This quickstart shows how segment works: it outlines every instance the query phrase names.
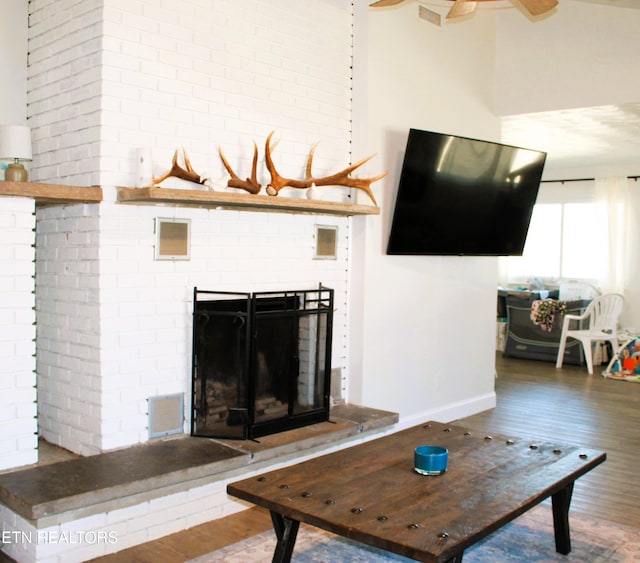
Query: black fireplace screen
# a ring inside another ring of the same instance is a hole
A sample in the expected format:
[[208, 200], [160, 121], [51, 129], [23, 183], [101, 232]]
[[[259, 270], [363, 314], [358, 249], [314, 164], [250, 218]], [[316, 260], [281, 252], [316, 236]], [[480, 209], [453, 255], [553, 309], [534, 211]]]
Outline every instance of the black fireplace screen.
[[333, 302], [333, 290], [322, 286], [315, 290], [252, 293], [240, 293], [194, 290], [193, 350], [192, 361], [192, 406], [191, 435], [225, 438], [251, 439], [314, 423], [328, 420], [329, 412]]

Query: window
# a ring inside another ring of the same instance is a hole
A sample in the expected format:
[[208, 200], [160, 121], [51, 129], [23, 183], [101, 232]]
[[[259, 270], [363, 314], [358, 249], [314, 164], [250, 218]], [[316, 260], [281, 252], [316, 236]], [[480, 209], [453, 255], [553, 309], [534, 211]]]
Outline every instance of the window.
[[600, 204], [593, 202], [589, 203], [563, 204], [562, 237], [562, 259], [560, 265], [559, 277], [564, 278], [590, 279], [595, 280], [601, 277], [607, 263], [608, 232], [606, 220], [606, 213], [602, 212]]
[[580, 185], [569, 186], [559, 183], [543, 184], [534, 209], [525, 247], [522, 257], [509, 257], [505, 259], [503, 282], [520, 283], [533, 276], [545, 279], [577, 279], [595, 281], [600, 279], [607, 263], [608, 242], [608, 228], [605, 214], [594, 196], [593, 183], [579, 182]]
[[559, 243], [562, 239], [562, 206], [558, 204], [535, 204], [524, 250], [522, 257], [513, 257], [507, 258], [507, 266], [508, 278], [517, 281], [522, 281], [531, 276], [547, 278], [552, 277], [558, 277], [561, 260], [561, 247]]

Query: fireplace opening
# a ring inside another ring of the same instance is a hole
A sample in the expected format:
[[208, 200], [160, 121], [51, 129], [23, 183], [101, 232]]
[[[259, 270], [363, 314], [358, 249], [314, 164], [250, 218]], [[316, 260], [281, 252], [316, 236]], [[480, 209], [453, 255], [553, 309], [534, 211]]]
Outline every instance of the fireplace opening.
[[320, 285], [316, 290], [246, 293], [194, 290], [192, 374], [192, 402], [191, 435], [222, 438], [251, 439], [327, 420], [329, 416], [331, 372], [331, 348], [333, 313], [333, 290]]

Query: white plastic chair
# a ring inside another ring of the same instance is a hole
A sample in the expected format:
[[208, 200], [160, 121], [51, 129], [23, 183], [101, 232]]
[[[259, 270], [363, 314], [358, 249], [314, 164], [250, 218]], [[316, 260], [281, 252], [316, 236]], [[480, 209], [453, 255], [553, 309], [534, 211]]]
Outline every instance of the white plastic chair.
[[[580, 341], [583, 348], [589, 374], [593, 373], [592, 343], [607, 341], [612, 344], [614, 355], [618, 350], [620, 346], [618, 341], [617, 326], [618, 319], [623, 309], [624, 299], [622, 295], [616, 294], [606, 294], [593, 299], [583, 314], [579, 315], [565, 315], [564, 317], [556, 364], [556, 368], [562, 367], [566, 342], [567, 337], [571, 337]], [[588, 329], [570, 329], [570, 321], [588, 321]]]
[[601, 293], [596, 287], [589, 283], [575, 280], [570, 280], [559, 283], [559, 295], [558, 299], [561, 301], [567, 301], [592, 299], [600, 295]]

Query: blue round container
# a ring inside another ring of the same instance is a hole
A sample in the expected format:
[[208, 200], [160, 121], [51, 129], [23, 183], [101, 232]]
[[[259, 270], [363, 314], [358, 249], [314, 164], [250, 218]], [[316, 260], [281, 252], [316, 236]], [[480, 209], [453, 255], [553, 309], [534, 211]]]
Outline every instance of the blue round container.
[[446, 471], [448, 462], [448, 450], [444, 447], [428, 445], [423, 445], [415, 448], [414, 453], [414, 468], [416, 472], [422, 475], [441, 475]]

